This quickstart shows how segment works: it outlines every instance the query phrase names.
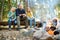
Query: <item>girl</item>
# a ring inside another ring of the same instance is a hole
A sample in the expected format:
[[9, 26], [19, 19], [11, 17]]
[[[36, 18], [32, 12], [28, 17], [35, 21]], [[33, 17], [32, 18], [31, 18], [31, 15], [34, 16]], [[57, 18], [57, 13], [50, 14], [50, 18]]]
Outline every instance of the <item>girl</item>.
[[32, 26], [32, 22], [34, 22], [34, 28], [35, 26], [35, 20], [33, 16], [33, 14], [30, 8], [28, 6], [27, 17], [30, 22], [30, 29]]

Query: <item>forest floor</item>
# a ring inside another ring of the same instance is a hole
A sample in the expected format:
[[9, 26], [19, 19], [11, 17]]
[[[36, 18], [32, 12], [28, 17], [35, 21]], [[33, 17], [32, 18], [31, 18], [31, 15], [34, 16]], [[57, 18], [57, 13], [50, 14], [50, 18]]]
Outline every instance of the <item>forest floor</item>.
[[22, 32], [24, 30], [18, 30], [20, 31], [14, 30], [12, 29], [11, 31], [7, 30], [0, 30], [0, 40], [32, 40], [32, 38], [28, 36], [24, 36]]

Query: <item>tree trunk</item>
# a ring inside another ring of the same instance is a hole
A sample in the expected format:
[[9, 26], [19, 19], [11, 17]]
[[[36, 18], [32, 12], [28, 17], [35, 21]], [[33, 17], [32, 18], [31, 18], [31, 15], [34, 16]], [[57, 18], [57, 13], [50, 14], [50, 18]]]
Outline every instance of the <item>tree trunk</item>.
[[25, 8], [26, 12], [27, 10], [28, 4], [28, 0], [24, 0], [25, 4], [24, 2]]
[[20, 4], [21, 2], [23, 0], [20, 0]]
[[0, 21], [2, 21], [3, 13], [4, 8], [4, 4], [5, 0], [1, 0], [2, 4], [1, 11], [1, 16]]
[[1, 2], [0, 7], [0, 22], [1, 20], [1, 12], [2, 4], [2, 0], [0, 0], [0, 4]]
[[17, 0], [16, 1], [16, 9], [17, 7]]
[[11, 0], [8, 0], [8, 5], [9, 9], [8, 12], [10, 10], [11, 6]]

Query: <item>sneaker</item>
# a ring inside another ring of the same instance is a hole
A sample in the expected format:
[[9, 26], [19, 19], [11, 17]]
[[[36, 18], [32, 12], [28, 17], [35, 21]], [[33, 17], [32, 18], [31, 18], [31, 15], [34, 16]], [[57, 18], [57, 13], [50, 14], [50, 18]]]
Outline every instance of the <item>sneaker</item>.
[[23, 28], [26, 29], [29, 27], [27, 26], [25, 27]]
[[17, 31], [21, 30], [19, 29], [21, 28], [17, 28]]

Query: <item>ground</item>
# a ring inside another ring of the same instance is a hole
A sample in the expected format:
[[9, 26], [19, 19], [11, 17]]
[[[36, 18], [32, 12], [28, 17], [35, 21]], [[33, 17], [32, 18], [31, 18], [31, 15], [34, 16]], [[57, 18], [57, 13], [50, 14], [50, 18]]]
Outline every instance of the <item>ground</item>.
[[22, 36], [24, 35], [20, 32], [22, 31], [13, 30], [9, 31], [10, 30], [1, 30], [0, 33], [0, 40], [33, 40], [31, 38], [27, 36]]

